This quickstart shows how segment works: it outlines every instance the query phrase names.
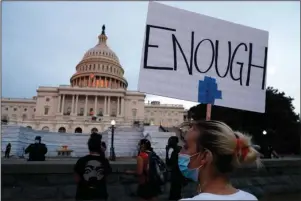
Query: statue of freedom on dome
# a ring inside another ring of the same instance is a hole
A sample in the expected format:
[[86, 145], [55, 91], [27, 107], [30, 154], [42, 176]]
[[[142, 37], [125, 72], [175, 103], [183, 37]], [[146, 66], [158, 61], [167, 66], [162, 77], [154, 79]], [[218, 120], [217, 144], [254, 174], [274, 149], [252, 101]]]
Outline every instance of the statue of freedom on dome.
[[102, 28], [102, 34], [105, 35], [105, 25], [103, 25]]

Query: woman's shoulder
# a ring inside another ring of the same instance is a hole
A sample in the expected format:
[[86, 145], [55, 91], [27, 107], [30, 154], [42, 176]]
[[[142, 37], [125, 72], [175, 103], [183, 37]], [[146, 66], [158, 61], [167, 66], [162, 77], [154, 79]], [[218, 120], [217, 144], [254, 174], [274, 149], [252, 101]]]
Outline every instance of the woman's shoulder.
[[148, 157], [148, 154], [145, 152], [140, 152], [138, 156], [139, 157], [143, 158], [144, 159]]

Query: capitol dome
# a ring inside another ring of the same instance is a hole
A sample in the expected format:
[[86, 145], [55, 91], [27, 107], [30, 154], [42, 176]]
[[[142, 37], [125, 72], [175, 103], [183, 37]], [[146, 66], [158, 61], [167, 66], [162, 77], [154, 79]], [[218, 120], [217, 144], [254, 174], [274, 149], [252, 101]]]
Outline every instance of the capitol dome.
[[98, 44], [94, 47], [88, 50], [84, 55], [82, 59], [76, 67], [76, 73], [72, 76], [70, 80], [71, 86], [82, 87], [105, 88], [122, 88], [126, 89], [128, 85], [127, 80], [123, 77], [124, 73], [124, 70], [120, 64], [119, 60], [116, 54], [108, 47], [107, 42], [107, 37], [105, 33], [105, 24], [102, 28], [102, 33], [98, 37]]

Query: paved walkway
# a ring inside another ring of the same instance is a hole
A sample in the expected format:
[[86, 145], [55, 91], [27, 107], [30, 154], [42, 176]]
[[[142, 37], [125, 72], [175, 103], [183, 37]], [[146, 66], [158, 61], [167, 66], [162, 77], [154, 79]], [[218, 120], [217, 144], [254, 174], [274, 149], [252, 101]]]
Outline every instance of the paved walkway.
[[[73, 164], [79, 159], [77, 158], [62, 158], [54, 157], [52, 158], [47, 158], [46, 161], [40, 162], [29, 162], [25, 159], [15, 158], [8, 158], [10, 159], [2, 158], [2, 161], [1, 159], [2, 164], [21, 164], [30, 163], [34, 164], [38, 163], [45, 164]], [[134, 158], [117, 158], [116, 161], [110, 161], [111, 164], [132, 164], [136, 163], [136, 159]], [[300, 160], [301, 156], [295, 156], [293, 157], [287, 157], [276, 159], [263, 159], [263, 161], [277, 161], [296, 160]]]

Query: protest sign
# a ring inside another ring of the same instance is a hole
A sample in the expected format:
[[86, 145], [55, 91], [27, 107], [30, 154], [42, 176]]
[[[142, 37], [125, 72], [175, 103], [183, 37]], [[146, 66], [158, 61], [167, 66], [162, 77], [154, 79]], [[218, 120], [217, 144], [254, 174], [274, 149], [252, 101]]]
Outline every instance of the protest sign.
[[148, 9], [145, 34], [139, 78], [138, 90], [145, 93], [179, 99], [196, 102], [264, 113], [265, 111], [265, 96], [267, 65], [268, 43], [268, 32], [203, 15], [168, 6], [157, 2], [150, 2]]

